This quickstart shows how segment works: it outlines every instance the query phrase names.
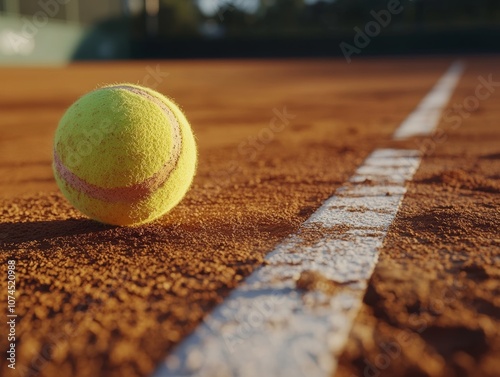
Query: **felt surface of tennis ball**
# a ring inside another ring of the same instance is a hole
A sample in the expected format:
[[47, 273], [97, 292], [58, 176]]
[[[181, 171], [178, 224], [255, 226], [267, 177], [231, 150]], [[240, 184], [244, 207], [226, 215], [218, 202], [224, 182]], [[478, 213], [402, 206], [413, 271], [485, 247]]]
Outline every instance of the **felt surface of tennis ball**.
[[112, 225], [138, 225], [152, 221], [165, 214], [180, 202], [190, 187], [195, 173], [197, 160], [196, 144], [190, 125], [179, 107], [171, 100], [154, 90], [130, 84], [118, 84], [97, 89], [85, 95], [70, 106], [60, 121], [55, 135], [53, 168], [56, 181], [64, 196], [82, 213], [95, 220]]

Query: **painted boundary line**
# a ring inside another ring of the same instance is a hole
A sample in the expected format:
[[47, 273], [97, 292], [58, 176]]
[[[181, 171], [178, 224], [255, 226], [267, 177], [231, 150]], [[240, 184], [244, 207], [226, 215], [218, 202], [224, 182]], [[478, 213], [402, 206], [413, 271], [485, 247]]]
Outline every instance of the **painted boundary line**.
[[[355, 174], [302, 225], [297, 233], [288, 237], [266, 257], [266, 264], [255, 271], [218, 306], [167, 358], [154, 373], [154, 377], [192, 376], [203, 377], [282, 377], [331, 377], [336, 370], [338, 357], [343, 349], [360, 306], [365, 289], [378, 259], [379, 249], [406, 192], [406, 181], [411, 180], [421, 161], [418, 150], [377, 149], [373, 152], [357, 170]], [[441, 107], [433, 110], [432, 124], [422, 124], [422, 128], [433, 129], [446, 102], [442, 101], [444, 97], [449, 98], [459, 78], [445, 79], [459, 74], [455, 63], [424, 99], [424, 104], [431, 98], [441, 101]], [[422, 119], [419, 111], [427, 113], [431, 105], [421, 105], [410, 115]]]
[[[378, 251], [406, 190], [405, 181], [413, 176], [420, 161], [416, 151], [381, 150], [374, 151], [352, 178], [352, 182], [337, 190], [337, 194], [326, 201], [301, 227], [298, 233], [288, 238], [265, 258], [269, 264], [254, 272], [212, 313], [192, 335], [188, 337], [160, 368], [154, 376], [201, 376], [205, 377], [246, 376], [331, 376], [336, 367], [335, 357], [342, 351], [355, 316], [358, 312], [367, 282], [377, 261]], [[331, 281], [334, 292], [328, 292], [328, 287], [303, 291], [297, 289], [297, 279], [312, 271], [319, 272], [324, 282]], [[342, 233], [339, 238], [336, 231], [339, 227]], [[304, 240], [311, 244], [306, 246]]]
[[394, 139], [401, 140], [415, 136], [428, 135], [434, 131], [439, 121], [443, 109], [449, 101], [458, 82], [464, 70], [465, 66], [462, 62], [458, 61], [453, 63], [446, 73], [441, 78], [431, 91], [421, 102], [418, 106], [406, 119], [395, 132]]

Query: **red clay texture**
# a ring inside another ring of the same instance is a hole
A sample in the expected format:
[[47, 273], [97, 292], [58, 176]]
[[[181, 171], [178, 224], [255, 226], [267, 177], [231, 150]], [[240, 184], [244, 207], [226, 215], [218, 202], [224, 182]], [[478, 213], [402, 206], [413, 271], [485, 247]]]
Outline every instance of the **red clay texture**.
[[[366, 360], [376, 368], [382, 342], [394, 341], [401, 333], [411, 336], [380, 375], [449, 376], [491, 375], [499, 369], [499, 305], [498, 181], [500, 176], [498, 110], [499, 88], [458, 126], [445, 128], [445, 139], [417, 139], [395, 144], [390, 136], [452, 62], [448, 58], [358, 60], [349, 65], [340, 60], [252, 61], [197, 61], [75, 64], [64, 68], [2, 68], [0, 80], [10, 90], [0, 93], [1, 160], [0, 165], [0, 257], [2, 293], [6, 291], [7, 260], [16, 260], [17, 370], [25, 376], [109, 376], [132, 377], [145, 376], [246, 276], [263, 263], [263, 257], [306, 219], [347, 180], [372, 150], [387, 145], [427, 150], [427, 154], [390, 231], [342, 360], [338, 376], [363, 375]], [[143, 82], [149, 66], [166, 73], [155, 88], [181, 104], [193, 127], [199, 147], [199, 167], [192, 189], [172, 213], [151, 224], [133, 228], [108, 227], [83, 217], [59, 194], [51, 170], [53, 133], [66, 107], [86, 92], [109, 82]], [[500, 77], [499, 58], [472, 58], [451, 104], [473, 95], [478, 75]], [[320, 284], [329, 290], [336, 288], [305, 274], [299, 282], [305, 288]], [[0, 358], [0, 375], [9, 377], [8, 361]], [[8, 350], [6, 337], [1, 336], [1, 352]]]

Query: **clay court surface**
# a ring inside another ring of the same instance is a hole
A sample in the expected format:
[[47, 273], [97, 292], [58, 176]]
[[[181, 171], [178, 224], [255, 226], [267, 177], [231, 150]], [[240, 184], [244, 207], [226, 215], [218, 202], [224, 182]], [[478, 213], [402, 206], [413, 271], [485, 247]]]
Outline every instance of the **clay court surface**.
[[[446, 112], [475, 94], [481, 77], [500, 82], [500, 57], [463, 57], [466, 67], [434, 135], [394, 142], [391, 136], [456, 58], [358, 59], [347, 65], [344, 60], [244, 61], [161, 61], [75, 64], [62, 68], [0, 68], [0, 151], [0, 252], [2, 302], [5, 306], [7, 260], [17, 260], [17, 369], [9, 370], [4, 356], [0, 360], [1, 376], [113, 376], [125, 377], [146, 376], [252, 271], [263, 264], [264, 258], [280, 241], [293, 232], [345, 182], [375, 148], [405, 148], [421, 150], [424, 155], [385, 241], [343, 353], [335, 376], [498, 376], [500, 369], [500, 198], [500, 83], [470, 111]], [[152, 224], [134, 228], [109, 227], [84, 218], [62, 197], [54, 181], [51, 166], [53, 134], [65, 109], [83, 94], [105, 83], [144, 83], [175, 99], [183, 108], [194, 129], [199, 147], [199, 165], [194, 184], [184, 200], [169, 214]], [[8, 348], [4, 335], [0, 341], [2, 355]]]

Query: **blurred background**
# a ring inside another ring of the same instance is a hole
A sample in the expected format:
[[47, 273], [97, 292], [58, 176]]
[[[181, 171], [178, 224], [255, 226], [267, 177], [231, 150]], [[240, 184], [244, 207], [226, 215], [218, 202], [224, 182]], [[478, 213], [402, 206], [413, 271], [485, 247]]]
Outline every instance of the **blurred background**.
[[142, 59], [179, 58], [343, 56], [347, 50], [356, 55], [438, 53], [494, 53], [500, 51], [500, 0], [364, 0], [0, 0], [0, 64], [14, 65], [29, 64], [62, 64], [74, 60]]

